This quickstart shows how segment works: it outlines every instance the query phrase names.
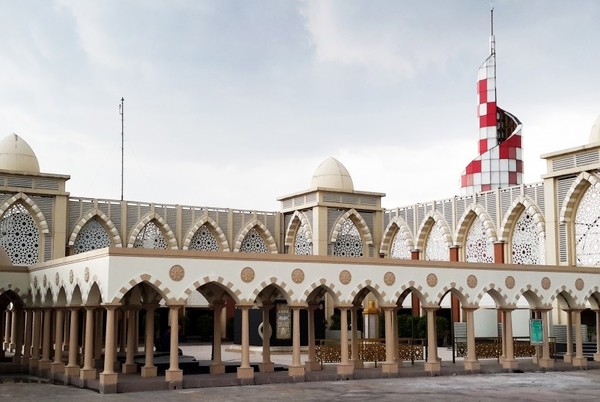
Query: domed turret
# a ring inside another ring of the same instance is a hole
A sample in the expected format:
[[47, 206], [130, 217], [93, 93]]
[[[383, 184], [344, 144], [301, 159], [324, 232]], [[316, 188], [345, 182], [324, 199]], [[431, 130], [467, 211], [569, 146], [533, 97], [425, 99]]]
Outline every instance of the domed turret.
[[593, 124], [590, 132], [589, 143], [595, 143], [600, 142], [600, 115], [599, 115]]
[[326, 188], [350, 192], [354, 191], [353, 182], [348, 170], [337, 159], [330, 157], [319, 165], [312, 178], [312, 188]]
[[40, 173], [40, 170], [38, 160], [35, 154], [29, 145], [21, 138], [15, 134], [11, 134], [0, 141], [0, 170], [6, 170], [30, 173]]

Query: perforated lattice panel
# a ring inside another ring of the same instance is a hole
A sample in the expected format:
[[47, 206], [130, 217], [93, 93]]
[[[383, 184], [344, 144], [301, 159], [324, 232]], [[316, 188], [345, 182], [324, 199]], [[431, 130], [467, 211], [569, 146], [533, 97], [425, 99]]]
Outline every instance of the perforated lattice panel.
[[465, 250], [467, 262], [492, 263], [493, 261], [493, 243], [490, 238], [486, 234], [486, 230], [481, 220], [478, 216], [473, 222], [467, 233]]
[[577, 209], [575, 220], [575, 244], [577, 265], [582, 266], [593, 266], [600, 265], [600, 192], [592, 185], [586, 192], [582, 198]]
[[33, 218], [23, 205], [18, 204], [11, 207], [4, 215], [0, 223], [0, 243], [4, 248], [12, 263], [16, 265], [30, 265], [38, 262], [40, 237], [38, 228]]
[[538, 235], [535, 223], [533, 219], [533, 215], [525, 211], [520, 216], [516, 223], [511, 242], [512, 256], [512, 263], [517, 264], [532, 264], [530, 265], [544, 264], [545, 260], [545, 252], [543, 235]]
[[334, 247], [333, 253], [335, 256], [356, 257], [363, 256], [363, 245], [359, 231], [351, 219], [347, 219], [342, 223], [340, 232], [337, 237]]
[[394, 237], [392, 244], [390, 253], [390, 257], [396, 259], [411, 259], [411, 252], [409, 248], [406, 244], [407, 243], [407, 239], [404, 233], [398, 231]]
[[109, 236], [106, 230], [97, 219], [91, 219], [84, 225], [78, 234], [73, 246], [74, 252], [76, 254], [98, 249], [109, 247], [111, 243]]
[[204, 224], [197, 230], [191, 240], [188, 248], [189, 250], [208, 251], [219, 251], [219, 246], [217, 240], [209, 228]]
[[449, 253], [448, 244], [446, 240], [446, 234], [444, 228], [440, 222], [436, 222], [433, 226], [429, 233], [426, 241], [425, 252], [425, 259], [435, 261], [449, 261]]
[[240, 252], [253, 253], [268, 253], [268, 249], [266, 243], [262, 237], [255, 228], [251, 228], [246, 235], [243, 240], [240, 247]]
[[164, 249], [167, 249], [167, 242], [164, 236], [160, 230], [154, 222], [150, 220], [139, 233], [134, 243], [134, 248]]
[[309, 242], [306, 233], [305, 228], [301, 226], [298, 230], [294, 243], [294, 253], [297, 255], [312, 255], [312, 242]]

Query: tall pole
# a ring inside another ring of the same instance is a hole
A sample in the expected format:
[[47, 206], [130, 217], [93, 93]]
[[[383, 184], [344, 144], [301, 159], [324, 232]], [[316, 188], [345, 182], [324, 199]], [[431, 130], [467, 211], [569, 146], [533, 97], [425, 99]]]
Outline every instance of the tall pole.
[[123, 201], [124, 175], [124, 99], [122, 96], [121, 103], [119, 106], [119, 112], [121, 116], [121, 193], [120, 200]]

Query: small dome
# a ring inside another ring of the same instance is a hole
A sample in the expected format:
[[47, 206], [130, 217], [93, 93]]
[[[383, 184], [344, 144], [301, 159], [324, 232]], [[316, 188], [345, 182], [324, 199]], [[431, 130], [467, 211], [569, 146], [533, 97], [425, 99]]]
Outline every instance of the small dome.
[[595, 143], [600, 142], [600, 115], [599, 115], [593, 124], [590, 132], [589, 143]]
[[319, 165], [312, 178], [312, 188], [327, 188], [346, 191], [354, 191], [353, 182], [348, 170], [344, 166], [344, 165], [334, 158], [330, 157]]
[[33, 173], [40, 173], [40, 170], [38, 160], [35, 154], [29, 145], [21, 138], [15, 134], [11, 134], [0, 141], [0, 170], [6, 170]]

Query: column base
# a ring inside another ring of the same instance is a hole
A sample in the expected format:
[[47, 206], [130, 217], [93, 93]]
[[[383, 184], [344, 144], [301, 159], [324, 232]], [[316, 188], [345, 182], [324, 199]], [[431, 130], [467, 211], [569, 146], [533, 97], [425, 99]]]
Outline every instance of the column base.
[[237, 370], [237, 378], [240, 380], [252, 380], [254, 377], [254, 369], [251, 367], [238, 367]]
[[596, 353], [593, 355], [594, 361], [600, 361], [600, 353]]
[[571, 354], [565, 354], [563, 357], [563, 361], [566, 363], [572, 363], [573, 359], [573, 355]]
[[305, 361], [305, 367], [306, 371], [318, 371], [322, 370], [322, 368], [321, 364], [317, 361]]
[[273, 372], [274, 370], [274, 363], [272, 362], [264, 362], [258, 364], [260, 373], [261, 372]]
[[65, 375], [73, 377], [78, 377], [80, 372], [80, 367], [78, 366], [66, 366], [64, 371]]
[[299, 366], [289, 366], [288, 369], [288, 376], [296, 378], [296, 377], [300, 377], [304, 380], [305, 371], [305, 367], [301, 365]]
[[104, 394], [111, 393], [117, 393], [118, 373], [100, 373], [99, 378], [99, 392]]
[[183, 371], [180, 369], [167, 369], [165, 373], [165, 380], [168, 382], [182, 382], [183, 380]]
[[338, 364], [336, 370], [337, 368], [337, 374], [338, 376], [343, 378], [344, 379], [349, 379], [353, 377], [354, 371], [354, 365], [352, 364]]
[[503, 369], [510, 370], [517, 370], [519, 365], [517, 360], [515, 359], [507, 359], [505, 358], [501, 365]]
[[380, 364], [382, 373], [383, 375], [389, 377], [398, 375], [399, 369], [398, 363], [394, 362], [383, 362]]
[[574, 367], [587, 368], [587, 358], [583, 357], [573, 357], [572, 362], [572, 364]]
[[22, 356], [18, 355], [20, 356], [14, 355], [12, 358], [12, 362], [17, 364], [21, 364], [21, 362]]
[[97, 371], [95, 370], [97, 369], [85, 369], [85, 368], [80, 370], [79, 375], [80, 379], [84, 381], [88, 380], [92, 380], [96, 378]]
[[38, 363], [37, 370], [37, 374], [41, 376], [45, 376], [50, 372], [51, 362], [50, 360], [39, 360]]
[[210, 366], [210, 374], [224, 374], [225, 372], [225, 365], [222, 363], [212, 363]]
[[122, 373], [125, 374], [133, 374], [137, 372], [137, 364], [133, 363], [129, 364], [126, 363], [122, 365]]
[[28, 370], [29, 374], [33, 374], [37, 371], [39, 359], [33, 358], [32, 358], [29, 360], [28, 367], [29, 365]]
[[441, 370], [441, 361], [436, 361], [434, 362], [425, 362], [424, 366], [425, 372], [431, 373], [432, 374], [439, 373]]
[[350, 361], [352, 365], [353, 364], [355, 369], [359, 369], [364, 367], [364, 365], [362, 361], [360, 360], [355, 360], [351, 359]]
[[479, 372], [480, 370], [480, 362], [476, 360], [474, 361], [464, 361], [464, 368], [466, 371], [473, 372]]
[[143, 366], [141, 369], [141, 377], [156, 377], [157, 375], [157, 367], [155, 366]]
[[554, 366], [554, 360], [550, 358], [539, 358], [538, 361], [539, 367], [542, 368], [553, 368]]
[[51, 363], [50, 371], [52, 376], [56, 375], [54, 374], [64, 373], [65, 369], [65, 367], [64, 363], [60, 362], [61, 363], [53, 363], [55, 362]]

